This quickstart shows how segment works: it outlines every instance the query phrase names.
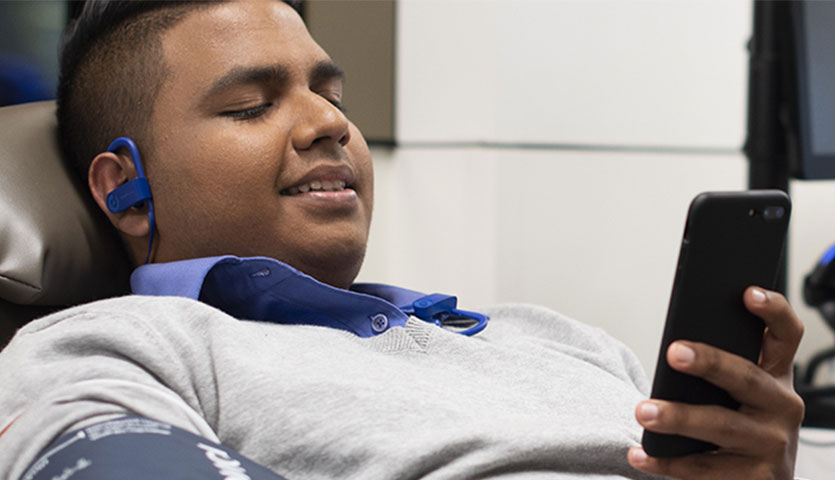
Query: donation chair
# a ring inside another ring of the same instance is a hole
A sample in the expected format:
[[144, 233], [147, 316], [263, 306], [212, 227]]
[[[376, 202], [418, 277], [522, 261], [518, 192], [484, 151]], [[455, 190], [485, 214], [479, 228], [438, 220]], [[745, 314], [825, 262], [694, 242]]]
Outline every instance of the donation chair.
[[58, 147], [54, 101], [47, 101], [0, 108], [0, 348], [5, 346], [18, 328], [32, 319], [69, 306], [127, 293], [130, 268], [127, 256], [115, 231], [93, 201], [85, 186], [76, 180], [69, 166], [63, 162]]

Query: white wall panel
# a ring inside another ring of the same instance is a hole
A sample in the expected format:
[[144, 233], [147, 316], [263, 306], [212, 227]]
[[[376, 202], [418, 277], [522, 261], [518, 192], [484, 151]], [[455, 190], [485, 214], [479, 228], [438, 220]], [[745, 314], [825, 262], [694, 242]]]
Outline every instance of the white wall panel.
[[482, 149], [401, 149], [375, 158], [376, 178], [375, 198], [376, 208], [366, 263], [358, 281], [385, 282], [429, 293], [439, 292], [457, 295], [462, 307], [496, 302], [496, 234], [497, 190], [496, 167], [493, 153]]
[[496, 92], [497, 70], [501, 68], [496, 59], [497, 44], [505, 39], [498, 36], [498, 3], [491, 1], [459, 1], [405, 0], [398, 3], [396, 23], [398, 44], [397, 49], [395, 128], [397, 140], [401, 142], [422, 141], [458, 141], [491, 138], [495, 130], [494, 120], [497, 116]]
[[398, 137], [403, 142], [440, 141], [470, 141], [612, 145], [653, 145], [682, 147], [739, 148], [744, 138], [745, 100], [747, 69], [746, 42], [750, 34], [751, 10], [749, 0], [632, 1], [618, 0], [565, 0], [465, 1], [405, 0], [399, 4]]

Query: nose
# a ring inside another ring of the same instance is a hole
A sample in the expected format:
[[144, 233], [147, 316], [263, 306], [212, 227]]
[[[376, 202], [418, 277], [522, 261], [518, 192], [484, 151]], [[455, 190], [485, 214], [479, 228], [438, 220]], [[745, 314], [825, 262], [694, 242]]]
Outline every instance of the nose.
[[316, 144], [333, 142], [345, 146], [350, 139], [349, 122], [342, 111], [326, 99], [314, 92], [308, 91], [299, 95], [297, 107], [298, 111], [297, 120], [291, 132], [293, 146], [298, 150], [306, 150], [311, 148]]

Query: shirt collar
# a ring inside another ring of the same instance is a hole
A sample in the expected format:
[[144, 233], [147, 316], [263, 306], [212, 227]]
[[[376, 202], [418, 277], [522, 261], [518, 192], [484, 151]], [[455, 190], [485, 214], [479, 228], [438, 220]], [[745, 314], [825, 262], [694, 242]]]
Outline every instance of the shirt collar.
[[348, 291], [322, 283], [284, 263], [265, 257], [240, 258], [233, 256], [218, 256], [139, 266], [130, 277], [133, 294], [179, 296], [202, 301], [219, 309], [236, 318], [290, 324], [308, 324], [342, 329], [363, 337], [375, 336], [395, 326], [404, 326], [409, 316], [401, 310], [425, 295], [419, 292], [381, 284], [355, 284]]

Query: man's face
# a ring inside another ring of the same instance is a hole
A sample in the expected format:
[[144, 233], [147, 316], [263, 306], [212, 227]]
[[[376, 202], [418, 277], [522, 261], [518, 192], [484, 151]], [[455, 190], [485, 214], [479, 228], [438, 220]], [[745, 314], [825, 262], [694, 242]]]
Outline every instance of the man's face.
[[148, 161], [148, 174], [156, 208], [159, 238], [155, 261], [160, 262], [224, 254], [274, 257], [328, 283], [345, 288], [355, 278], [363, 259], [373, 205], [373, 174], [370, 154], [362, 135], [338, 108], [342, 95], [341, 72], [309, 35], [299, 16], [286, 4], [273, 0], [227, 3], [191, 13], [163, 36], [164, 57], [169, 71], [156, 102], [151, 127], [153, 142]]

